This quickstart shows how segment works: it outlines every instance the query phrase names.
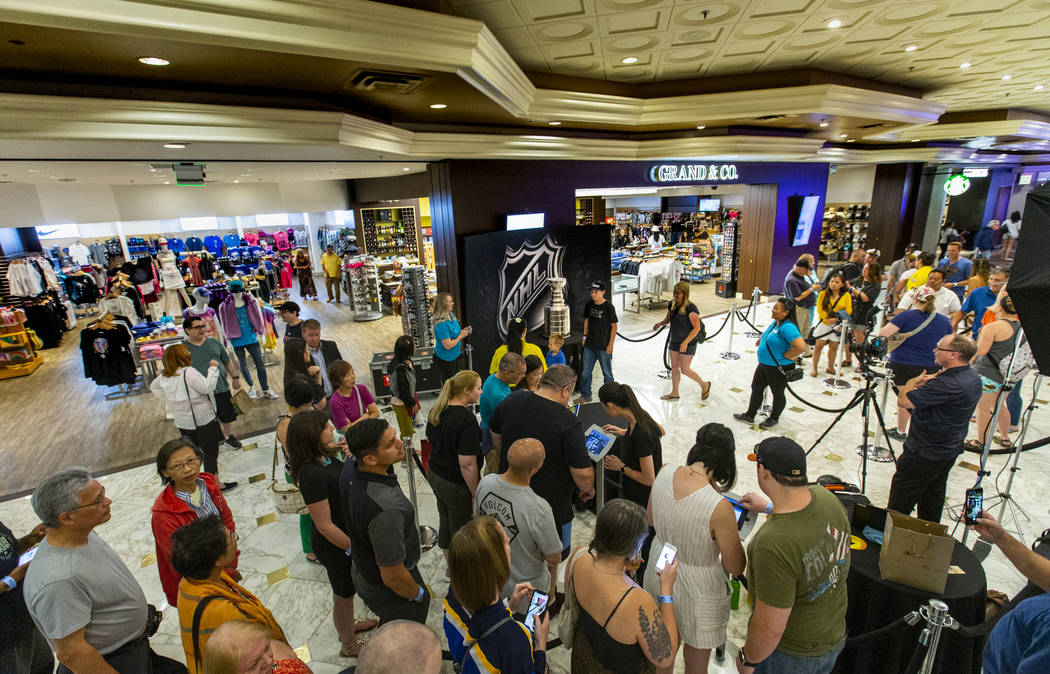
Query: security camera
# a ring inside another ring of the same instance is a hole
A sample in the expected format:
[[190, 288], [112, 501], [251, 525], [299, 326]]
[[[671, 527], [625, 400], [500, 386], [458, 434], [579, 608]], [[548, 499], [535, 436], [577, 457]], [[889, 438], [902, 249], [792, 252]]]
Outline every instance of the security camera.
[[712, 185], [710, 189], [713, 191], [716, 191], [718, 188], [718, 186], [716, 185]]

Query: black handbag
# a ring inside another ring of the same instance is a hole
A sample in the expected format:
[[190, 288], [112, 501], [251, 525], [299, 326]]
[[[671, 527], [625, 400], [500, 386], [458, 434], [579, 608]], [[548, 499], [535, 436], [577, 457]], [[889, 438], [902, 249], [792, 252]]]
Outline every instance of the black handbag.
[[777, 369], [788, 383], [794, 383], [803, 379], [804, 373], [801, 369], [795, 368], [791, 370], [784, 370], [777, 358], [772, 351], [767, 342], [765, 342], [766, 348], [773, 360]]

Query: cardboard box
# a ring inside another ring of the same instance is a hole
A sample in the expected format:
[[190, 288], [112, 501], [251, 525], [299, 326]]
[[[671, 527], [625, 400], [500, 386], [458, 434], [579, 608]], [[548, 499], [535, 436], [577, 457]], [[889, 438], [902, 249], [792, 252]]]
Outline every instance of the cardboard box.
[[948, 534], [946, 526], [890, 512], [886, 519], [883, 543], [880, 554], [879, 566], [882, 579], [943, 595], [956, 540]]

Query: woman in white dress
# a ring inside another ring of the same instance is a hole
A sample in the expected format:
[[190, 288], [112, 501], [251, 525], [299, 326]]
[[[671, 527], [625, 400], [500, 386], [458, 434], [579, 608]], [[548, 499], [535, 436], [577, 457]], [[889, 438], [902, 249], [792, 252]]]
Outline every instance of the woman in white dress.
[[[699, 429], [684, 466], [666, 465], [658, 474], [653, 485], [648, 510], [650, 524], [656, 528], [650, 555], [657, 555], [666, 541], [677, 547], [679, 564], [674, 607], [684, 653], [686, 674], [707, 673], [711, 649], [725, 643], [730, 611], [727, 572], [734, 575], [744, 573], [745, 555], [738, 533], [734, 508], [720, 493], [731, 488], [736, 480], [735, 442], [731, 431], [722, 424], [709, 423]], [[644, 588], [654, 595], [658, 593], [659, 581], [654, 565], [649, 565], [644, 580]], [[660, 672], [672, 672], [673, 666]]]

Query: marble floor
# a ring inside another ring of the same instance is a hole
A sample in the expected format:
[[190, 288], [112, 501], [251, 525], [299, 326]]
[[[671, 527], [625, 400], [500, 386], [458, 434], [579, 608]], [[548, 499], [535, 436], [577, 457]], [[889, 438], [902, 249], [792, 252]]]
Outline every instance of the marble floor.
[[[305, 561], [300, 549], [296, 518], [274, 513], [268, 489], [274, 434], [266, 433], [247, 439], [244, 452], [223, 451], [220, 457], [222, 474], [243, 484], [227, 495], [240, 533], [241, 567], [245, 584], [270, 608], [313, 671], [323, 674], [339, 671], [354, 661], [338, 657], [338, 643], [332, 622], [330, 592], [322, 568]], [[723, 422], [735, 432], [739, 450], [737, 493], [756, 489], [755, 470], [745, 457], [757, 441], [773, 432], [792, 437], [808, 449], [834, 416], [811, 410], [792, 398], [776, 431], [761, 431], [733, 420], [731, 414], [745, 409], [755, 357], [754, 339], [745, 338], [738, 323], [735, 335], [727, 329], [700, 348], [696, 368], [715, 383], [708, 401], [700, 401], [699, 387], [687, 381], [680, 401], [660, 401], [670, 385], [661, 377], [660, 338], [640, 343], [618, 342], [612, 365], [618, 379], [634, 386], [641, 403], [669, 431], [662, 444], [666, 463], [682, 463], [698, 426], [711, 421]], [[102, 480], [113, 500], [113, 519], [98, 531], [120, 554], [144, 588], [150, 602], [164, 602], [154, 560], [148, 510], [160, 487], [158, 478], [148, 465], [106, 475]], [[1012, 493], [1017, 504], [1027, 510], [1032, 520], [1021, 520], [1019, 528], [1028, 542], [1047, 526], [1046, 475], [1050, 473], [1050, 448], [1022, 453]], [[809, 456], [809, 475], [831, 473], [859, 484], [861, 461], [854, 450], [860, 442], [862, 420], [859, 411], [851, 411]], [[820, 380], [807, 377], [794, 388], [804, 397], [824, 406], [841, 407], [853, 397], [859, 383], [848, 373], [849, 390], [827, 389]], [[989, 586], [1012, 595], [1026, 582], [996, 549], [985, 562]], [[20, 535], [36, 524], [26, 496], [0, 504], [0, 519]], [[866, 493], [876, 505], [884, 506], [894, 466], [869, 462]], [[949, 479], [949, 502], [956, 504], [975, 478], [976, 455], [965, 454]], [[447, 588], [442, 557], [436, 549], [425, 554], [420, 566], [436, 597], [442, 597]], [[182, 660], [176, 615], [168, 615], [153, 642], [157, 651]], [[621, 330], [630, 337], [647, 331], [659, 312], [624, 315]], [[421, 522], [436, 526], [437, 516], [429, 486], [418, 476]], [[1028, 439], [1038, 439], [1050, 433], [1050, 416], [1044, 404], [1034, 415]], [[584, 513], [573, 528], [574, 544], [586, 544], [593, 527], [593, 516]], [[747, 616], [735, 611], [729, 630], [729, 642], [742, 642]], [[985, 481], [986, 494], [996, 493], [993, 483], [1009, 456], [992, 456], [988, 463], [993, 476]], [[549, 654], [552, 672], [568, 672], [569, 653], [560, 647]], [[441, 606], [433, 602], [428, 624], [441, 636]], [[756, 311], [759, 328], [769, 321], [769, 305], [763, 303]], [[740, 360], [725, 360], [718, 355], [730, 349], [729, 339]], [[710, 672], [736, 671], [730, 660], [728, 669], [712, 661]], [[708, 330], [713, 333], [721, 323], [721, 317], [711, 317]], [[1032, 380], [1025, 381], [1025, 402], [1031, 399]], [[1005, 486], [1005, 472], [997, 479], [1000, 487]], [[682, 657], [678, 658], [676, 671], [682, 671]], [[403, 465], [398, 475], [405, 485]]]

